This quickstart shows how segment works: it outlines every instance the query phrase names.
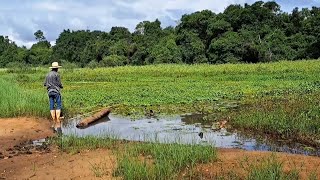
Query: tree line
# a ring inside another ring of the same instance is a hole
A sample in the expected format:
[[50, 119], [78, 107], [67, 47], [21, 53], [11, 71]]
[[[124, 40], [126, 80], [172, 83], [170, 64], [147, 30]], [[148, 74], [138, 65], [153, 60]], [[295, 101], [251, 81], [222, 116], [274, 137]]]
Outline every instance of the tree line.
[[127, 27], [112, 27], [110, 32], [82, 30], [72, 31], [68, 29], [61, 32], [54, 46], [49, 43], [40, 29], [34, 34], [37, 41], [29, 50], [25, 47], [19, 47], [7, 37], [0, 36], [0, 67], [12, 66], [18, 63], [30, 64], [36, 66], [49, 64], [53, 60], [82, 67], [120, 66], [125, 65], [142, 65], [160, 63], [185, 63], [189, 64], [202, 63], [218, 64], [223, 63], [248, 63], [267, 62], [283, 60], [316, 59], [320, 57], [320, 8], [316, 7], [299, 9], [295, 7], [290, 13], [282, 11], [279, 4], [273, 1], [269, 2], [258, 1], [252, 4], [237, 5], [230, 5], [221, 13], [217, 14], [209, 10], [205, 10], [183, 15], [179, 21], [177, 26], [162, 28], [160, 20], [150, 21], [144, 21], [137, 24], [134, 32], [130, 32]]

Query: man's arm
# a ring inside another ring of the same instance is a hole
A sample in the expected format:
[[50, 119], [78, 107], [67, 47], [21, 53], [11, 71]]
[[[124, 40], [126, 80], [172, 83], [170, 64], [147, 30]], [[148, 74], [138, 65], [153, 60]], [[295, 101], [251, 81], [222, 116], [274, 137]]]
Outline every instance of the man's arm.
[[46, 77], [43, 85], [46, 86], [47, 86], [47, 77]]
[[62, 86], [61, 80], [59, 74], [57, 76], [57, 81], [58, 85], [62, 90], [63, 88], [63, 84]]

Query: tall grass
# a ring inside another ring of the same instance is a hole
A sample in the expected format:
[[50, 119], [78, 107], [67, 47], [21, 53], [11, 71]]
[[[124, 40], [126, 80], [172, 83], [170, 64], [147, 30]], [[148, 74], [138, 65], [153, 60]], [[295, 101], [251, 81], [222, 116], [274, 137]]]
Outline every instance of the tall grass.
[[107, 137], [97, 137], [91, 136], [79, 137], [72, 135], [70, 136], [65, 136], [54, 138], [52, 139], [55, 144], [63, 151], [71, 153], [75, 153], [79, 152], [84, 149], [91, 150], [99, 148], [110, 148], [115, 146], [117, 142], [117, 141], [111, 138]]
[[172, 144], [144, 143], [142, 144], [135, 144], [127, 146], [123, 151], [118, 152], [118, 167], [116, 173], [116, 175], [123, 177], [125, 179], [177, 179], [180, 171], [186, 168], [191, 174], [193, 169], [197, 163], [206, 163], [211, 162], [216, 160], [216, 150], [209, 146], [192, 145]]
[[283, 164], [277, 160], [275, 156], [272, 156], [262, 161], [260, 164], [256, 165], [249, 165], [249, 174], [247, 178], [245, 179], [250, 180], [298, 180], [299, 178], [299, 171], [296, 169], [291, 170], [288, 172], [284, 172], [283, 168]]
[[28, 116], [39, 116], [44, 117], [48, 116], [48, 102], [47, 98], [44, 93], [37, 93], [30, 90], [23, 89], [15, 84], [6, 81], [0, 78], [0, 105], [1, 103], [0, 110], [0, 117], [5, 117]]
[[294, 95], [279, 98], [264, 98], [256, 101], [247, 108], [240, 108], [239, 112], [229, 114], [232, 118], [232, 123], [235, 127], [253, 130], [263, 133], [266, 133], [280, 136], [284, 138], [291, 138], [311, 143], [320, 139], [320, 94], [318, 93]]
[[[217, 157], [216, 149], [210, 146], [193, 145], [171, 144], [149, 143], [129, 143], [123, 144], [121, 140], [117, 140], [107, 137], [98, 137], [88, 136], [84, 137], [68, 136], [63, 136], [61, 137], [53, 138], [52, 142], [58, 146], [63, 151], [71, 153], [77, 153], [83, 150], [102, 148], [107, 148], [112, 149], [117, 157], [117, 168], [114, 175], [119, 176], [125, 179], [169, 179], [176, 178], [181, 170], [185, 169], [190, 170], [198, 163], [206, 163], [215, 161]], [[94, 165], [94, 171], [100, 171], [96, 174], [100, 175], [99, 172], [103, 172], [103, 167]]]

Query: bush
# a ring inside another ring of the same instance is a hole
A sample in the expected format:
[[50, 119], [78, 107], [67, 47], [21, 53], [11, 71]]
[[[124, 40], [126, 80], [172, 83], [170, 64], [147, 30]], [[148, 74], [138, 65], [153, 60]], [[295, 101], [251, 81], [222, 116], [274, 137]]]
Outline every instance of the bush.
[[11, 62], [6, 65], [7, 69], [7, 72], [10, 73], [32, 73], [36, 72], [36, 69], [34, 69], [30, 66], [32, 65], [27, 65], [26, 63], [20, 62]]
[[194, 63], [199, 63], [197, 64], [202, 63], [208, 63], [208, 59], [203, 55], [199, 55], [201, 56], [197, 56], [194, 61]]
[[107, 56], [103, 57], [102, 61], [100, 62], [101, 66], [106, 67], [122, 66], [124, 65], [127, 60], [128, 59], [124, 56], [114, 55], [109, 55], [111, 56]]
[[61, 61], [61, 65], [63, 68], [64, 69], [72, 71], [76, 68], [78, 68], [78, 65], [75, 63], [70, 62], [63, 60]]
[[99, 63], [97, 61], [93, 60], [89, 62], [86, 66], [87, 67], [93, 69], [99, 67]]

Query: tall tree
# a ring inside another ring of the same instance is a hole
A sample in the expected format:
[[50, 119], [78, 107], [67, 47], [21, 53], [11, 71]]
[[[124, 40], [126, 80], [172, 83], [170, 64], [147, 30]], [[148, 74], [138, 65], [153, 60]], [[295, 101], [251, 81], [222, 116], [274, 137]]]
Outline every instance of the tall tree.
[[179, 33], [177, 39], [177, 43], [181, 49], [183, 60], [184, 62], [189, 64], [196, 63], [204, 63], [208, 62], [208, 61], [205, 55], [205, 45], [197, 35], [198, 34], [189, 31], [186, 31]]
[[139, 22], [136, 26], [135, 30], [132, 34], [128, 28], [116, 26], [111, 28], [110, 32], [82, 30], [73, 31], [69, 30], [63, 30], [56, 41], [56, 45], [52, 47], [40, 29], [33, 34], [38, 42], [32, 45], [30, 49], [19, 47], [7, 37], [0, 36], [0, 68], [11, 62], [27, 63], [37, 65], [45, 64], [54, 59], [60, 61], [64, 60], [72, 63], [76, 63], [83, 67], [89, 64], [93, 67], [99, 64], [104, 66], [133, 65], [141, 65], [155, 63], [230, 63], [247, 62], [251, 63], [275, 61], [282, 59], [293, 60], [320, 57], [320, 8], [316, 7], [299, 9], [295, 8], [290, 12], [282, 12], [279, 4], [274, 1], [257, 1], [251, 4], [233, 4], [227, 7], [223, 12], [216, 14], [209, 10], [205, 10], [183, 15], [176, 27], [168, 27], [163, 29], [159, 20]]
[[0, 67], [6, 67], [9, 63], [18, 62], [23, 62], [23, 61], [25, 57], [23, 57], [19, 56], [19, 48], [14, 42], [10, 40], [8, 36], [0, 36]]
[[157, 45], [154, 46], [151, 51], [151, 56], [153, 57], [154, 61], [154, 63], [181, 63], [182, 61], [182, 56], [180, 48], [177, 45], [175, 39], [176, 38], [172, 33], [172, 35], [162, 38]]
[[178, 35], [183, 33], [185, 32], [189, 32], [194, 34], [198, 37], [199, 37], [202, 42], [205, 45], [206, 49], [209, 45], [211, 40], [210, 35], [212, 34], [208, 34], [208, 28], [209, 24], [213, 22], [216, 15], [213, 12], [209, 10], [204, 10], [202, 11], [193, 13], [189, 15], [183, 15], [180, 23], [177, 27], [177, 31]]
[[65, 60], [70, 62], [77, 63], [82, 66], [86, 66], [85, 62], [82, 61], [83, 57], [82, 58], [83, 53], [82, 53], [86, 47], [88, 42], [89, 42], [94, 39], [101, 38], [95, 33], [91, 33], [91, 32], [86, 30], [86, 31], [82, 30], [76, 31], [64, 30], [59, 36], [57, 40], [56, 39], [56, 44], [53, 48], [53, 58], [61, 60]]
[[36, 40], [40, 42], [41, 41], [45, 41], [46, 39], [43, 32], [40, 30], [38, 30], [34, 33]]

